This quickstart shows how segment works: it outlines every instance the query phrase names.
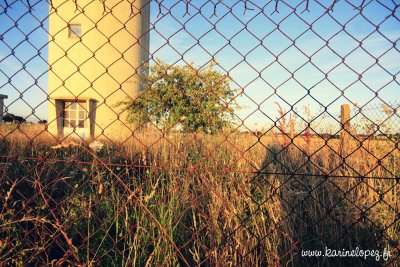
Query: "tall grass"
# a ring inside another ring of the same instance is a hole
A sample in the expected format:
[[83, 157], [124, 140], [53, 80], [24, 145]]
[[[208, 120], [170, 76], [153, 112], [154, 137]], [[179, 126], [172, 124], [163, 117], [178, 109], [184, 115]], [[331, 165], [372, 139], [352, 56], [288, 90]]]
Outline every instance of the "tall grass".
[[38, 265], [58, 264], [108, 266], [196, 266], [261, 266], [272, 265], [307, 266], [311, 265], [342, 266], [367, 264], [383, 265], [371, 258], [301, 258], [301, 249], [321, 249], [325, 247], [343, 249], [359, 248], [384, 250], [387, 246], [392, 253], [392, 264], [399, 265], [398, 248], [400, 228], [399, 178], [400, 172], [398, 162], [400, 151], [394, 142], [380, 140], [366, 140], [361, 144], [354, 139], [347, 148], [345, 163], [340, 155], [338, 139], [324, 140], [312, 136], [307, 142], [299, 136], [292, 143], [282, 142], [281, 137], [270, 133], [260, 137], [249, 134], [236, 133], [215, 135], [173, 133], [166, 135], [153, 130], [144, 130], [129, 139], [116, 143], [105, 142], [107, 146], [98, 152], [93, 152], [85, 142], [73, 147], [50, 149], [58, 141], [46, 133], [44, 126], [30, 125], [12, 126], [3, 124], [1, 131], [3, 141], [0, 145], [0, 210], [0, 261], [6, 264], [26, 265], [34, 263]]

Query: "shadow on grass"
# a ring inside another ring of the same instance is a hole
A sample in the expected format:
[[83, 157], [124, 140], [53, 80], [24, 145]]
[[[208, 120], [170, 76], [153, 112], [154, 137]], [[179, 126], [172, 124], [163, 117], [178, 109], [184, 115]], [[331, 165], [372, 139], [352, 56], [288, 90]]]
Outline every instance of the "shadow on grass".
[[[281, 146], [270, 146], [267, 151], [263, 166], [263, 174], [258, 176], [256, 181], [261, 187], [267, 184], [270, 188], [270, 198], [275, 198], [279, 200], [281, 209], [280, 221], [277, 229], [281, 236], [281, 241], [279, 246], [280, 264], [284, 266], [382, 266], [387, 265], [382, 257], [377, 261], [378, 257], [368, 256], [327, 257], [307, 256], [301, 254], [320, 250], [323, 256], [327, 251], [331, 256], [346, 251], [356, 250], [360, 256], [360, 250], [383, 253], [387, 245], [385, 241], [386, 234], [383, 228], [376, 221], [377, 214], [372, 214], [364, 204], [362, 197], [367, 198], [366, 192], [370, 189], [363, 180], [356, 178], [330, 177], [324, 174], [324, 170], [331, 169], [328, 165], [333, 163], [329, 155], [321, 154], [310, 158], [298, 149], [290, 146], [282, 150]], [[394, 185], [394, 180], [387, 188]], [[392, 255], [392, 259], [398, 255]], [[388, 215], [388, 219], [393, 217]]]

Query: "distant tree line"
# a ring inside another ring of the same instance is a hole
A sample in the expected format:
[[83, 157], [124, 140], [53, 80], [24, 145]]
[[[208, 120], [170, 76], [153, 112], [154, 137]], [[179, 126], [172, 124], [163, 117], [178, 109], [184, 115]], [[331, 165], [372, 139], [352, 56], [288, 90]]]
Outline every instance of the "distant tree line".
[[[7, 114], [3, 116], [3, 122], [14, 123], [25, 123], [26, 121], [26, 119], [20, 116], [15, 115], [11, 113], [7, 113]], [[46, 124], [47, 122], [47, 120], [39, 120], [38, 123], [41, 124]]]

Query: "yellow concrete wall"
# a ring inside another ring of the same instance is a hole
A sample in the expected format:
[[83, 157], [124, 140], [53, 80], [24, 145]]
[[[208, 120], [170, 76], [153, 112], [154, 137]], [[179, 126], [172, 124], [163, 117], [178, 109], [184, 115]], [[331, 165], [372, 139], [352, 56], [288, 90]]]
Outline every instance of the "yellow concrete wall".
[[[149, 21], [150, 11], [148, 0], [137, 0], [133, 1], [123, 0], [104, 0], [106, 13], [102, 1], [82, 0], [77, 0], [78, 10], [73, 0], [53, 0], [53, 8], [50, 8], [49, 27], [49, 96], [50, 100], [48, 114], [49, 130], [52, 134], [57, 135], [57, 127], [55, 99], [91, 99], [96, 101], [96, 124], [94, 133], [95, 137], [101, 135], [110, 138], [123, 137], [127, 134], [131, 134], [129, 128], [135, 127], [127, 125], [126, 114], [121, 114], [122, 107], [114, 107], [117, 102], [131, 98], [135, 98], [141, 86], [144, 77], [148, 72], [148, 66], [142, 64], [147, 62], [149, 57]], [[81, 24], [81, 38], [69, 38], [68, 24]]]

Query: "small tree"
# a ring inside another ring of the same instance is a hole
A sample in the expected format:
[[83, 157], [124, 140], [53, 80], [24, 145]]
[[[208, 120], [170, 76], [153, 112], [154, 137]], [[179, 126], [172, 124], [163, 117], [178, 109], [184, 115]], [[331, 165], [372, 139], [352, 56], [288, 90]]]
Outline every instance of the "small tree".
[[155, 65], [150, 68], [150, 73], [144, 85], [145, 89], [136, 99], [122, 102], [126, 107], [128, 111], [128, 121], [143, 124], [150, 122], [167, 130], [179, 125], [182, 131], [200, 131], [213, 134], [230, 126], [233, 122], [234, 109], [237, 105], [233, 95], [235, 91], [230, 88], [229, 84], [230, 80], [228, 76], [214, 70], [212, 64], [202, 68], [198, 69], [193, 64], [170, 66], [163, 62], [158, 61]]

